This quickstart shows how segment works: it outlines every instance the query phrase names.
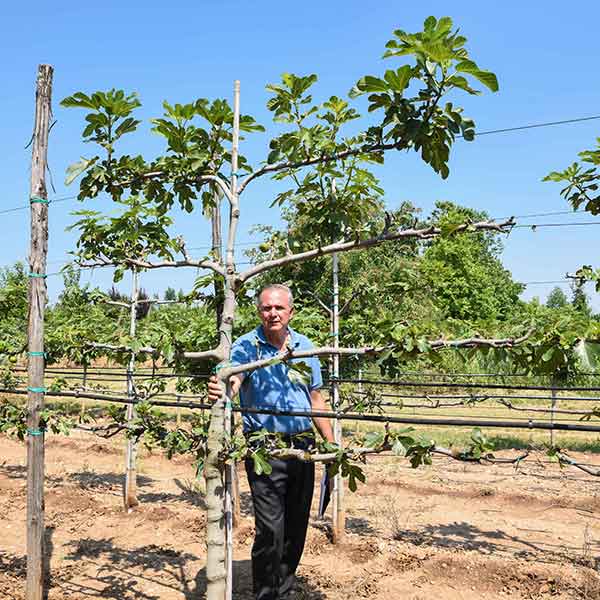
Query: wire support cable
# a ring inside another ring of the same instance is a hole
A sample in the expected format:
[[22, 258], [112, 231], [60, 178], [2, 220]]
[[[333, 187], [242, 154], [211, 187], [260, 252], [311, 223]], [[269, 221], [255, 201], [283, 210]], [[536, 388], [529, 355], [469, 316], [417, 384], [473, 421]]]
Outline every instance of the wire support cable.
[[[591, 386], [587, 387], [578, 386], [568, 387], [523, 385], [479, 383], [431, 382], [398, 381], [362, 379], [340, 378], [334, 381], [341, 383], [349, 383], [399, 387], [420, 387], [443, 388], [484, 389], [530, 390], [565, 392], [585, 391], [596, 392], [600, 392], [600, 387]], [[324, 385], [331, 385], [331, 380], [324, 382]]]
[[[401, 417], [385, 415], [366, 415], [325, 411], [288, 411], [269, 409], [259, 409], [233, 406], [231, 411], [249, 414], [261, 414], [279, 416], [294, 416], [313, 417], [344, 420], [361, 421], [409, 425], [443, 426], [458, 427], [480, 427], [514, 429], [545, 430], [591, 432], [600, 433], [600, 425], [596, 425], [577, 423], [535, 421], [531, 419], [522, 421], [507, 421], [474, 419]], [[46, 396], [66, 397], [104, 401], [126, 404], [139, 404], [141, 400], [124, 397], [110, 397], [100, 394], [69, 392], [54, 392], [48, 391]], [[210, 410], [213, 404], [194, 402], [182, 402], [161, 400], [151, 403], [156, 406]], [[0, 393], [25, 395], [28, 390], [4, 388], [0, 388]]]

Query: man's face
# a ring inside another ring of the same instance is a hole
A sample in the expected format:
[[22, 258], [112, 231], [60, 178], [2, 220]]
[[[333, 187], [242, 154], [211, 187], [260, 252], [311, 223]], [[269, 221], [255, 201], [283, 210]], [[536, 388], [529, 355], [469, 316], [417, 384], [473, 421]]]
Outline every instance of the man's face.
[[266, 333], [272, 333], [276, 334], [286, 330], [289, 322], [293, 315], [293, 308], [290, 307], [289, 298], [286, 291], [275, 288], [263, 291], [260, 296], [258, 309], [260, 318], [264, 329]]

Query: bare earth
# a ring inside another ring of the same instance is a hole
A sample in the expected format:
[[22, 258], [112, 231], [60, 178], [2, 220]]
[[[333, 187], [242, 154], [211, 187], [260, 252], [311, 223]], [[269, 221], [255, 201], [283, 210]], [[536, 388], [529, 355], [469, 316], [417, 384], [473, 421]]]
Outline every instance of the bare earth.
[[[401, 460], [383, 456], [372, 459], [366, 467], [368, 482], [354, 494], [347, 493], [347, 537], [341, 546], [333, 546], [329, 539], [330, 523], [313, 520], [299, 574], [298, 599], [308, 600], [361, 598], [470, 600], [499, 598], [530, 599], [600, 599], [600, 481], [581, 472], [548, 464], [540, 454], [539, 460], [529, 461], [516, 472], [513, 467], [468, 465], [441, 460], [426, 469], [412, 470]], [[187, 600], [205, 598], [205, 521], [203, 497], [196, 490], [194, 469], [187, 459], [166, 460], [160, 453], [140, 452], [139, 508], [129, 515], [122, 512], [121, 487], [124, 458], [120, 443], [76, 435], [70, 438], [48, 437], [46, 445], [46, 515], [50, 600], [100, 598], [104, 599]], [[23, 599], [25, 578], [26, 452], [24, 445], [0, 435], [0, 599]], [[245, 478], [242, 474], [242, 521], [235, 536], [234, 599], [251, 600], [250, 551], [253, 534], [252, 509]], [[600, 458], [580, 455], [579, 460], [600, 463]]]

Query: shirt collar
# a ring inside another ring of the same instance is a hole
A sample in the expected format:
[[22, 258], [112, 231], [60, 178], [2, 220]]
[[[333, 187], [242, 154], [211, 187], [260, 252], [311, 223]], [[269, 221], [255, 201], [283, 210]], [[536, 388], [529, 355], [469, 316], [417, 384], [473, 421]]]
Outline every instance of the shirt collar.
[[[268, 341], [265, 336], [264, 330], [262, 325], [260, 325], [255, 329], [256, 337], [257, 341], [262, 344], [271, 345]], [[291, 342], [292, 347], [295, 349], [299, 346], [300, 342], [298, 334], [290, 327], [288, 325], [288, 331], [290, 336]]]

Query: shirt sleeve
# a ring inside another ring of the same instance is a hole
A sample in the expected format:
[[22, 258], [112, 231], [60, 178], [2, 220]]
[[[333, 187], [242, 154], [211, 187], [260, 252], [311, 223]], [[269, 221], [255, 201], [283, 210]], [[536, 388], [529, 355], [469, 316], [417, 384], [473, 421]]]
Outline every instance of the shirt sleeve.
[[323, 386], [323, 383], [321, 371], [321, 365], [318, 357], [314, 356], [311, 359], [311, 365], [312, 373], [310, 389], [311, 391], [319, 389]]
[[235, 366], [245, 364], [253, 361], [255, 353], [252, 350], [252, 344], [250, 340], [246, 339], [238, 339], [233, 343], [231, 350], [231, 355], [230, 360], [231, 364]]

